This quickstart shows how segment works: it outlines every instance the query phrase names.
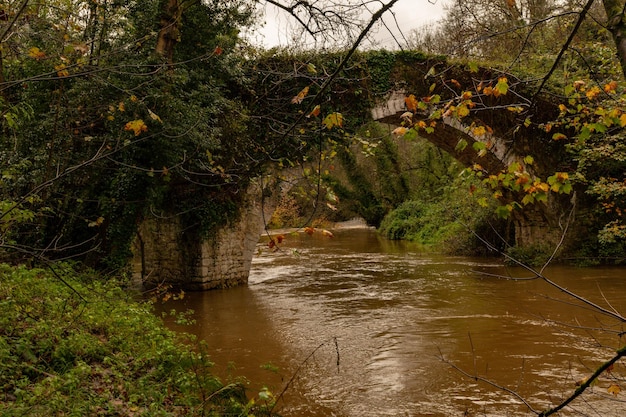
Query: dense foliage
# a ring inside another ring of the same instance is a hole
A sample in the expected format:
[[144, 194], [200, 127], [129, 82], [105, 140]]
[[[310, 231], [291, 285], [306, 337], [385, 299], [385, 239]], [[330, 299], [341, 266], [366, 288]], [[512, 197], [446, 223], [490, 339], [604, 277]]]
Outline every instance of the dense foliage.
[[244, 383], [236, 381], [225, 384], [211, 374], [213, 364], [202, 345], [194, 349], [190, 339], [184, 343], [151, 312], [150, 304], [132, 301], [132, 294], [111, 282], [103, 284], [88, 272], [76, 272], [66, 265], [57, 265], [52, 269], [25, 269], [0, 265], [0, 378], [0, 412], [3, 416], [100, 415], [167, 416], [269, 415], [270, 403], [246, 399]]
[[21, 11], [15, 6], [4, 11], [16, 21], [13, 36], [3, 40], [2, 79], [2, 140], [0, 148], [2, 183], [0, 229], [3, 246], [25, 257], [44, 255], [53, 259], [80, 255], [94, 266], [117, 268], [125, 263], [136, 226], [145, 216], [181, 215], [189, 225], [206, 232], [237, 214], [235, 208], [249, 177], [258, 172], [257, 146], [243, 132], [247, 119], [239, 98], [246, 82], [241, 70], [241, 55], [237, 49], [238, 28], [250, 22], [251, 11], [245, 2], [189, 2], [177, 21], [178, 34], [170, 55], [159, 50], [164, 2], [159, 1], [102, 3], [77, 1], [32, 5]]

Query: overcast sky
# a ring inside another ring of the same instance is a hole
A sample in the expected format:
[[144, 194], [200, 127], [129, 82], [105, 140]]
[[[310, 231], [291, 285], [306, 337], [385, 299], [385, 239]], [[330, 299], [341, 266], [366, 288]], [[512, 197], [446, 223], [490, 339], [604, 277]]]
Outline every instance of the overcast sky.
[[[392, 10], [395, 14], [398, 25], [407, 37], [410, 30], [436, 21], [442, 17], [444, 13], [443, 6], [450, 0], [399, 0]], [[259, 32], [256, 41], [265, 47], [280, 46], [290, 46], [289, 25], [292, 23], [284, 12], [280, 11], [269, 4], [266, 8], [265, 20], [266, 24]], [[397, 46], [394, 36], [399, 40], [403, 41], [392, 18], [389, 14], [384, 17], [388, 28], [393, 31], [393, 35], [383, 27], [379, 27], [375, 37], [380, 47], [396, 48]]]

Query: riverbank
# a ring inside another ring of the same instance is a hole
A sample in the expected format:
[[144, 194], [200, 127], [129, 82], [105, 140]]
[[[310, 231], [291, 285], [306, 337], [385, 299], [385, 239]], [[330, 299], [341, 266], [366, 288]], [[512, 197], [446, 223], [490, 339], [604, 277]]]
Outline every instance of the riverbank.
[[212, 374], [213, 365], [203, 344], [194, 343], [194, 337], [167, 330], [160, 319], [154, 315], [150, 303], [138, 302], [118, 282], [104, 281], [93, 272], [76, 271], [67, 265], [57, 265], [44, 269], [30, 269], [0, 264], [0, 416], [100, 415], [151, 416], [175, 416], [270, 415], [271, 396], [263, 392], [263, 400], [246, 398], [245, 384], [237, 380], [221, 381]]

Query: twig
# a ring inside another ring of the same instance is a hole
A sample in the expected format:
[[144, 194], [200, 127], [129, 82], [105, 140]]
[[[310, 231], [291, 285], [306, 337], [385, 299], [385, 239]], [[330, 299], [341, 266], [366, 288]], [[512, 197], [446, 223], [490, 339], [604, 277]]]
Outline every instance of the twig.
[[621, 358], [626, 355], [626, 346], [618, 350], [614, 356], [602, 365], [576, 389], [572, 395], [555, 407], [544, 411], [538, 414], [539, 417], [546, 417], [556, 413], [561, 410], [578, 397], [605, 371], [608, 369]]
[[[297, 376], [300, 372], [304, 365], [314, 356], [317, 351], [326, 345], [331, 341], [329, 340], [324, 342], [319, 345], [312, 351], [309, 354], [299, 365], [283, 389], [270, 409], [269, 412], [270, 415], [278, 403], [282, 398]], [[338, 341], [337, 343], [337, 337], [333, 337], [332, 340], [334, 343], [337, 350], [337, 366], [339, 366]]]

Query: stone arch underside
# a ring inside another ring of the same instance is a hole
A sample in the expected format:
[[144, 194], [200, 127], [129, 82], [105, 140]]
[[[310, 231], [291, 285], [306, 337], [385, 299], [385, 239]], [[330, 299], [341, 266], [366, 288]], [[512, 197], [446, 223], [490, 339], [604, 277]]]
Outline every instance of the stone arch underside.
[[[519, 133], [514, 138], [498, 136], [496, 132], [505, 130], [510, 126], [494, 126], [494, 134], [473, 135], [471, 126], [455, 118], [445, 117], [438, 121], [431, 134], [421, 130], [418, 135], [453, 156], [466, 167], [480, 167], [485, 175], [497, 174], [505, 170], [514, 162], [521, 164], [530, 174], [541, 175], [554, 172], [558, 167], [551, 156], [540, 158], [555, 148], [544, 149], [538, 148], [537, 129]], [[562, 240], [563, 234], [570, 225], [568, 221], [576, 219], [568, 214], [573, 211], [576, 203], [575, 194], [571, 196], [558, 196], [550, 195], [546, 203], [540, 202], [512, 211], [511, 218], [515, 231], [515, 244], [519, 246], [539, 245], [556, 247]], [[404, 98], [410, 93], [403, 90], [396, 90], [389, 93], [371, 111], [371, 117], [375, 121], [392, 125], [400, 126], [403, 114], [407, 111]], [[577, 232], [572, 232], [570, 227], [570, 235], [563, 242], [563, 249], [576, 238]], [[485, 145], [485, 151], [481, 156], [473, 147], [477, 141]], [[524, 163], [525, 155], [533, 155], [537, 163], [530, 166]], [[509, 112], [504, 106], [494, 111]], [[471, 122], [480, 121], [480, 117], [473, 117]], [[463, 140], [466, 146], [458, 146]], [[563, 154], [563, 149], [556, 150]]]

